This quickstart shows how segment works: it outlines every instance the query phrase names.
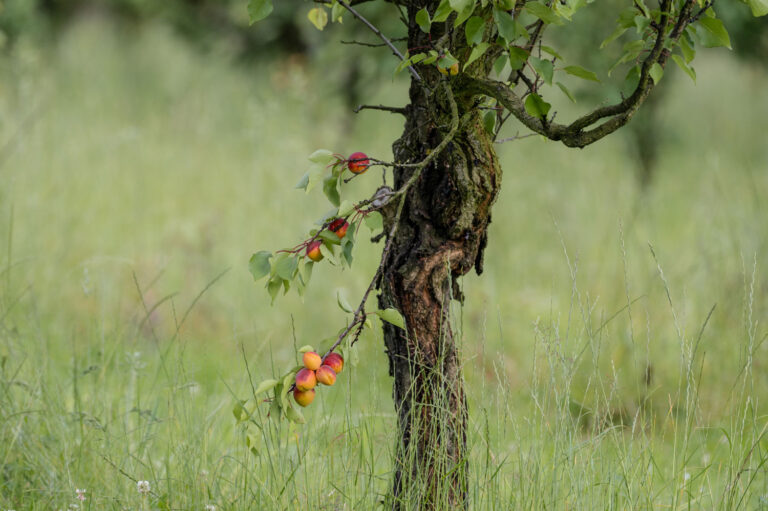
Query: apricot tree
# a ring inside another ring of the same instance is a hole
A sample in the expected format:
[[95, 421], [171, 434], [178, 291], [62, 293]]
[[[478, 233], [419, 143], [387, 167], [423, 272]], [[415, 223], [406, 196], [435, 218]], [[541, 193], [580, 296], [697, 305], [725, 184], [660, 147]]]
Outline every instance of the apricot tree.
[[[355, 237], [363, 223], [377, 233], [374, 238], [385, 240], [380, 263], [357, 307], [339, 303], [350, 314], [348, 324], [326, 341], [325, 353], [350, 350], [373, 315], [379, 315], [383, 325], [399, 431], [391, 499], [391, 508], [448, 509], [465, 507], [467, 487], [466, 433], [468, 412], [458, 352], [449, 315], [451, 301], [463, 299], [456, 280], [473, 269], [481, 275], [492, 209], [503, 179], [494, 144], [503, 125], [511, 118], [532, 132], [577, 149], [599, 141], [628, 123], [661, 80], [670, 61], [689, 75], [697, 47], [730, 46], [729, 34], [716, 14], [713, 0], [659, 0], [658, 5], [642, 0], [628, 1], [602, 45], [623, 43], [623, 53], [612, 69], [626, 69], [627, 93], [617, 103], [599, 106], [569, 121], [560, 122], [547, 99], [550, 94], [573, 95], [557, 77], [568, 74], [599, 85], [600, 76], [563, 57], [567, 50], [550, 46], [547, 35], [579, 20], [579, 10], [602, 8], [588, 0], [314, 0], [307, 17], [319, 30], [344, 17], [366, 26], [399, 60], [394, 71], [410, 73], [409, 104], [402, 107], [364, 105], [359, 108], [382, 110], [404, 116], [404, 133], [393, 145], [394, 162], [359, 153], [347, 157], [321, 149], [309, 157], [313, 165], [297, 186], [308, 191], [320, 185], [334, 208], [300, 244], [284, 251], [255, 253], [249, 264], [255, 280], [266, 278], [266, 287], [272, 298], [292, 287], [302, 293], [310, 278], [313, 266], [323, 259], [350, 266]], [[296, 373], [308, 369], [296, 366], [280, 378], [263, 382], [256, 391], [271, 393], [271, 413], [299, 421], [303, 419], [288, 397], [296, 385]], [[384, 167], [391, 181], [369, 198], [357, 201], [341, 200], [340, 190], [349, 179], [361, 177], [370, 167]], [[367, 2], [386, 2], [403, 25], [405, 36], [396, 39], [385, 34], [362, 13]], [[253, 23], [267, 17], [272, 9], [272, 0], [249, 0], [248, 8]], [[756, 17], [768, 13], [768, 0], [745, 0]], [[372, 292], [378, 292], [378, 306], [367, 304]]]

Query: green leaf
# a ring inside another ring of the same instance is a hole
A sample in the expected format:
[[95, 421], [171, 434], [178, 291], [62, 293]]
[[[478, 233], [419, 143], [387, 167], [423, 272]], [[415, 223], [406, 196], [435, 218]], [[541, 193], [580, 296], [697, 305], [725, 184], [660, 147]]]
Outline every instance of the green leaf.
[[512, 70], [517, 70], [522, 69], [526, 61], [529, 58], [529, 54], [525, 49], [513, 46], [509, 48], [509, 60]]
[[679, 45], [684, 58], [686, 63], [690, 63], [694, 59], [696, 52], [688, 41], [684, 36], [680, 41]]
[[478, 0], [470, 0], [464, 8], [463, 10], [459, 11], [454, 23], [454, 27], [458, 27], [464, 23], [467, 19], [471, 17], [475, 10], [476, 2]]
[[309, 183], [309, 171], [307, 171], [297, 183], [294, 187], [296, 189], [302, 189], [306, 190], [307, 187]]
[[249, 0], [247, 8], [250, 22], [252, 24], [267, 17], [273, 10], [272, 0]]
[[449, 0], [449, 3], [452, 9], [458, 13], [463, 12], [472, 2], [472, 0]]
[[257, 446], [258, 442], [258, 438], [254, 435], [248, 434], [245, 439], [246, 445], [250, 451], [253, 455], [258, 456], [259, 452]]
[[337, 214], [337, 217], [346, 217], [355, 209], [355, 205], [351, 201], [345, 200], [339, 206]]
[[290, 403], [287, 396], [290, 391], [290, 387], [294, 380], [296, 372], [292, 370], [286, 374], [283, 378], [279, 396], [283, 410], [285, 410], [290, 407]]
[[608, 71], [608, 76], [610, 76], [614, 69], [618, 66], [622, 64], [636, 59], [644, 49], [645, 44], [645, 40], [637, 40], [626, 43], [623, 48], [624, 53], [611, 67]]
[[343, 245], [342, 250], [342, 254], [348, 266], [351, 267], [353, 262], [353, 255], [352, 251], [354, 247], [354, 243], [348, 242]]
[[547, 60], [536, 58], [538, 57], [530, 57], [529, 61], [531, 65], [534, 69], [544, 80], [548, 85], [552, 84], [553, 73], [554, 71], [552, 62]]
[[764, 16], [764, 15], [768, 14], [768, 0], [747, 0], [747, 4], [750, 6], [753, 16], [758, 17]]
[[439, 68], [448, 69], [459, 61], [448, 51], [443, 57], [443, 58], [438, 61], [437, 65]]
[[465, 34], [468, 45], [473, 46], [482, 42], [486, 26], [483, 18], [477, 16], [473, 16], [466, 21], [465, 28]]
[[640, 64], [631, 67], [628, 71], [625, 77], [623, 85], [623, 89], [627, 91], [632, 91], [636, 88], [639, 81], [640, 75]]
[[547, 46], [541, 46], [541, 50], [560, 60], [564, 60], [564, 59], [556, 50], [551, 47]]
[[405, 330], [405, 321], [400, 312], [393, 308], [386, 308], [388, 309], [374, 311], [382, 320], [399, 327]]
[[249, 261], [249, 269], [255, 281], [259, 280], [270, 273], [271, 268], [270, 261], [269, 261], [272, 256], [271, 252], [265, 251], [260, 251], [253, 254]]
[[313, 162], [323, 165], [327, 165], [333, 161], [335, 157], [333, 153], [329, 150], [325, 149], [318, 149], [309, 156], [308, 159]]
[[610, 43], [622, 35], [627, 29], [627, 27], [618, 26], [610, 36], [601, 42], [600, 46], [600, 50], [604, 48]]
[[524, 8], [532, 15], [543, 21], [544, 23], [556, 25], [563, 25], [564, 21], [551, 9], [541, 2], [527, 2]]
[[422, 31], [429, 34], [431, 27], [431, 22], [430, 18], [429, 13], [426, 8], [422, 8], [416, 13], [415, 18], [416, 23], [417, 23]]
[[325, 172], [325, 166], [321, 164], [315, 163], [310, 168], [305, 174], [306, 180], [306, 184], [304, 177], [296, 186], [296, 188], [302, 188], [300, 185], [304, 184], [303, 189], [304, 188], [306, 193], [309, 193], [316, 185], [318, 183]]
[[275, 300], [278, 293], [282, 286], [282, 279], [278, 277], [272, 277], [268, 282], [267, 286], [268, 294], [270, 295], [273, 305]]
[[537, 93], [532, 93], [527, 96], [524, 106], [527, 112], [532, 116], [542, 119], [545, 119], [551, 107], [551, 105], [543, 100]]
[[346, 9], [339, 3], [335, 1], [332, 6], [331, 11], [331, 18], [332, 22], [336, 22], [341, 23], [343, 22], [342, 16]]
[[695, 82], [696, 82], [696, 75], [695, 70], [686, 63], [683, 58], [678, 55], [674, 54], [671, 57], [674, 62]]
[[642, 34], [649, 26], [651, 22], [651, 19], [644, 16], [637, 15], [634, 19], [634, 24], [637, 30], [637, 34]]
[[325, 9], [321, 7], [315, 7], [309, 11], [307, 16], [309, 20], [318, 30], [322, 31], [328, 22], [328, 15]]
[[278, 380], [274, 379], [268, 379], [261, 382], [257, 387], [254, 392], [254, 396], [270, 390], [274, 388], [279, 382]]
[[663, 77], [664, 71], [661, 65], [657, 62], [651, 66], [649, 73], [654, 83], [654, 84], [658, 84]]
[[326, 196], [331, 203], [332, 204], [337, 207], [340, 205], [340, 195], [337, 186], [338, 181], [336, 177], [332, 176], [327, 176], [323, 181], [323, 191]]
[[292, 280], [295, 270], [297, 269], [298, 261], [294, 255], [280, 254], [275, 264], [275, 274], [283, 280]]
[[560, 82], [556, 82], [556, 84], [561, 90], [572, 102], [576, 103], [576, 99], [575, 98], [570, 91], [565, 85]]
[[587, 80], [598, 82], [601, 82], [595, 73], [580, 66], [575, 65], [571, 65], [563, 68], [564, 71], [569, 74]]
[[348, 313], [352, 313], [354, 310], [343, 295], [342, 295], [340, 291], [341, 290], [337, 291], [337, 303], [340, 308], [344, 311]]
[[703, 46], [710, 48], [723, 46], [731, 49], [730, 37], [721, 20], [715, 18], [703, 17], [699, 19], [698, 24], [700, 28], [697, 32], [701, 40]]
[[518, 38], [520, 37], [529, 38], [530, 36], [529, 32], [528, 32], [523, 24], [517, 19], [515, 19], [515, 24], [516, 34]]
[[383, 219], [382, 215], [378, 212], [374, 211], [365, 215], [364, 220], [365, 225], [373, 232], [383, 228]]
[[513, 17], [509, 13], [494, 7], [493, 14], [493, 18], [498, 30], [500, 36], [504, 38], [508, 43], [512, 43], [517, 38], [515, 25]]
[[449, 0], [442, 0], [432, 17], [432, 22], [444, 22], [453, 11], [449, 2]]
[[320, 246], [320, 250], [324, 257], [332, 264], [336, 264], [336, 257], [332, 247], [334, 246], [326, 241]]
[[232, 412], [236, 420], [239, 422], [246, 420], [249, 414], [245, 408], [246, 400], [239, 400], [234, 406]]
[[485, 130], [490, 134], [494, 134], [497, 120], [497, 116], [495, 111], [491, 110], [485, 112], [483, 116], [483, 125]]
[[493, 65], [493, 69], [497, 76], [501, 76], [505, 68], [510, 62], [510, 56], [508, 53], [504, 52], [496, 59]]
[[336, 234], [327, 230], [324, 230], [319, 233], [318, 237], [322, 240], [328, 243], [336, 245], [340, 244], [340, 240]]
[[258, 456], [258, 450], [256, 446], [258, 442], [258, 438], [254, 435], [249, 433], [245, 437], [245, 444], [254, 455]]
[[281, 401], [279, 397], [282, 393], [282, 385], [280, 382], [276, 387], [274, 397], [271, 404], [269, 413], [269, 417], [275, 420], [279, 419], [282, 415], [282, 405]]
[[473, 48], [463, 68], [465, 71], [467, 67], [485, 53], [490, 46], [490, 44], [486, 42], [482, 42]]
[[303, 415], [300, 410], [296, 409], [291, 405], [289, 404], [285, 409], [286, 418], [292, 422], [299, 424], [303, 424], [307, 422], [306, 421]]
[[647, 6], [645, 5], [644, 0], [635, 0], [635, 5], [639, 7], [641, 9], [643, 16], [647, 17], [651, 16], [650, 12]]

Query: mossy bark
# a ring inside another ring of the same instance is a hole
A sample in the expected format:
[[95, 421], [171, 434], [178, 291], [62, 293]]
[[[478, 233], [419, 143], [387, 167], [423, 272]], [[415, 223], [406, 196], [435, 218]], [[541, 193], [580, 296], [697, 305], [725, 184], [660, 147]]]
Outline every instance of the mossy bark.
[[[491, 208], [500, 188], [501, 174], [491, 135], [483, 127], [482, 112], [471, 97], [460, 90], [461, 79], [442, 76], [435, 67], [420, 66], [421, 79], [412, 81], [404, 133], [393, 146], [396, 163], [419, 163], [446, 137], [452, 120], [450, 98], [443, 84], [451, 86], [461, 122], [449, 145], [420, 174], [417, 181], [408, 189], [395, 238], [385, 257], [379, 300], [381, 308], [394, 307], [402, 313], [407, 325], [406, 331], [385, 323], [384, 337], [394, 383], [393, 394], [399, 422], [399, 441], [396, 449], [395, 472], [391, 509], [451, 509], [465, 507], [467, 495], [467, 402], [462, 378], [460, 353], [450, 319], [451, 300], [461, 299], [456, 279], [474, 269], [481, 274]], [[395, 171], [395, 189], [401, 189], [414, 173], [414, 168], [398, 167]], [[409, 35], [409, 47], [429, 45], [427, 38], [413, 23]], [[392, 216], [385, 215], [385, 232], [391, 227]], [[461, 48], [460, 43], [452, 43], [451, 48]]]

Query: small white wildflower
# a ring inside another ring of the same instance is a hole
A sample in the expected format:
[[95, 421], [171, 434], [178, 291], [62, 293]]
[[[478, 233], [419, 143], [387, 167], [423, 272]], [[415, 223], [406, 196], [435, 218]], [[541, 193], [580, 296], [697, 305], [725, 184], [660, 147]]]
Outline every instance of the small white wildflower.
[[149, 493], [150, 491], [150, 483], [147, 481], [143, 480], [137, 482], [137, 490], [140, 494], [145, 495]]
[[75, 497], [81, 501], [85, 501], [86, 500], [85, 493], [88, 491], [84, 489], [77, 489], [75, 490], [77, 495], [77, 497]]
[[206, 477], [209, 475], [208, 471], [204, 469], [200, 472], [201, 477], [205, 478]]
[[216, 511], [216, 506], [212, 504], [209, 504], [205, 506], [205, 511]]
[[686, 482], [690, 480], [691, 476], [691, 474], [687, 472], [685, 472], [684, 475], [684, 481]]

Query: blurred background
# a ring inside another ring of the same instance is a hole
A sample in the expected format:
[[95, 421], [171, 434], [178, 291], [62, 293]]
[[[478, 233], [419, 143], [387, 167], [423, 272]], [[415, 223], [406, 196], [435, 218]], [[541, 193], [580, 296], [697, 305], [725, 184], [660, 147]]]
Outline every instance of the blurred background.
[[[244, 0], [4, 0], [0, 14], [0, 306], [0, 508], [55, 509], [79, 502], [94, 509], [122, 509], [136, 503], [135, 480], [152, 481], [152, 507], [194, 509], [209, 504], [225, 509], [280, 508], [326, 501], [328, 509], [372, 509], [388, 487], [394, 418], [382, 338], [376, 329], [360, 340], [359, 362], [307, 410], [307, 425], [236, 425], [230, 410], [257, 382], [292, 366], [296, 345], [317, 344], [344, 325], [345, 315], [334, 303], [339, 293], [355, 304], [376, 268], [381, 247], [360, 236], [351, 272], [320, 264], [303, 300], [291, 292], [272, 305], [261, 283], [253, 284], [246, 265], [252, 252], [294, 246], [328, 207], [320, 192], [307, 195], [292, 188], [307, 168], [307, 156], [320, 147], [344, 154], [359, 150], [386, 161], [402, 128], [401, 118], [381, 112], [351, 112], [360, 103], [402, 106], [407, 98], [407, 75], [392, 75], [396, 63], [387, 51], [343, 42], [378, 42], [350, 17], [319, 32], [307, 20], [308, 2], [277, 2], [271, 18], [250, 27]], [[643, 112], [624, 131], [581, 151], [532, 137], [498, 145], [505, 180], [494, 212], [484, 274], [462, 279], [466, 303], [454, 311], [462, 339], [471, 404], [476, 508], [493, 508], [512, 501], [522, 480], [542, 490], [527, 497], [577, 507], [625, 485], [656, 502], [677, 502], [677, 481], [696, 480], [698, 504], [730, 502], [735, 472], [767, 449], [759, 403], [768, 396], [768, 280], [768, 20], [752, 18], [746, 5], [724, 2], [716, 7], [731, 34], [733, 49], [700, 50], [694, 63], [696, 83], [671, 64]], [[597, 52], [622, 5], [613, 0], [604, 10], [592, 8], [550, 44], [606, 79], [599, 87], [566, 80], [579, 103], [550, 91], [560, 122], [619, 95], [624, 71], [606, 77], [622, 41]], [[732, 502], [755, 509], [768, 503], [768, 480], [762, 467]], [[404, 34], [393, 8], [385, 4], [360, 7], [371, 20], [395, 38]], [[378, 185], [378, 174], [354, 180], [344, 192], [347, 198], [367, 198]], [[648, 458], [663, 460], [645, 485]], [[501, 139], [525, 131], [510, 121]], [[88, 488], [88, 501], [75, 501], [74, 488]], [[606, 429], [616, 436], [606, 445], [596, 433]], [[582, 485], [578, 473], [606, 483]], [[561, 472], [551, 468], [570, 452]], [[621, 468], [637, 462], [642, 474]], [[729, 430], [727, 443], [716, 428]]]

